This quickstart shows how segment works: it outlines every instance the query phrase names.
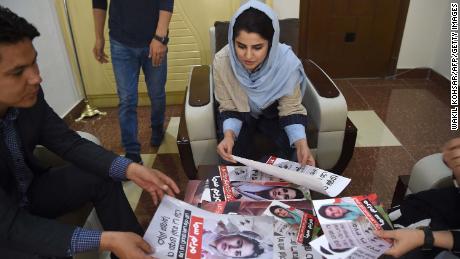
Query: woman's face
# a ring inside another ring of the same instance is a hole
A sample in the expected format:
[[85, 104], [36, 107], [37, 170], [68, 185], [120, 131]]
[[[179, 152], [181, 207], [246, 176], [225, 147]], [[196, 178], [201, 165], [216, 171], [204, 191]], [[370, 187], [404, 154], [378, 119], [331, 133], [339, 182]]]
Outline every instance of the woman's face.
[[250, 242], [246, 239], [240, 236], [229, 236], [227, 237], [223, 237], [216, 241], [216, 248], [219, 252], [221, 254], [225, 256], [236, 257], [247, 257], [254, 254], [255, 249], [254, 244]]
[[328, 217], [335, 218], [342, 218], [347, 212], [347, 210], [339, 206], [332, 205], [332, 206], [327, 207], [325, 210], [325, 212]]
[[235, 44], [235, 51], [238, 59], [245, 68], [250, 71], [254, 70], [264, 61], [267, 56], [269, 47], [269, 41], [263, 38], [257, 33], [249, 33], [244, 30], [241, 30], [238, 35], [235, 39], [234, 46]]
[[285, 218], [291, 215], [289, 213], [286, 209], [282, 208], [276, 208], [274, 211], [275, 214], [281, 217]]
[[295, 199], [296, 197], [296, 193], [293, 189], [289, 188], [281, 187], [276, 187], [269, 191], [270, 197], [275, 200], [284, 200]]

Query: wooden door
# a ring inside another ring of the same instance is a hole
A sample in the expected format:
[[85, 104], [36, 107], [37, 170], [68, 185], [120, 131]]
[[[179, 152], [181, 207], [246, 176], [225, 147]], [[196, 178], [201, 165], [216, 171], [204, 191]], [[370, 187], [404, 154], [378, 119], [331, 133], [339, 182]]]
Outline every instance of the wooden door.
[[312, 59], [328, 72], [333, 78], [354, 77], [381, 77], [394, 74], [396, 67], [408, 6], [410, 0], [300, 0], [300, 57]]

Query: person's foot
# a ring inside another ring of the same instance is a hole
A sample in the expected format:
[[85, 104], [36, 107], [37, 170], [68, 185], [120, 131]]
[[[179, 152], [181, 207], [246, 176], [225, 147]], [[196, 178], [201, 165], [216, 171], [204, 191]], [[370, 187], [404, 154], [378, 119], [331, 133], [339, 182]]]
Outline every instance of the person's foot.
[[134, 162], [142, 165], [143, 163], [142, 159], [140, 155], [141, 154], [133, 153], [126, 153], [125, 156], [126, 158], [130, 159]]
[[151, 142], [150, 141], [151, 146], [156, 147], [160, 146], [163, 140], [164, 136], [164, 134], [163, 125], [159, 126], [152, 127], [152, 131]]

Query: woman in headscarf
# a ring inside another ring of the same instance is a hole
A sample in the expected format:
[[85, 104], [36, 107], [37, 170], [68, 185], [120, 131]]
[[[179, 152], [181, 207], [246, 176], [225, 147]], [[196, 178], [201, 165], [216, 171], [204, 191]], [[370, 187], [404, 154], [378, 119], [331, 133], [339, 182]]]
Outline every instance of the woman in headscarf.
[[231, 20], [228, 36], [228, 45], [217, 53], [213, 63], [214, 88], [215, 97], [219, 104], [220, 118], [223, 137], [217, 148], [219, 155], [225, 160], [233, 162], [232, 154], [245, 157], [250, 153], [254, 132], [259, 130], [275, 142], [279, 150], [278, 156], [290, 159], [295, 147], [298, 162], [303, 165], [308, 164], [314, 166], [315, 162], [307, 142], [305, 131], [307, 111], [301, 103], [308, 81], [300, 61], [288, 45], [279, 43], [279, 24], [276, 14], [266, 5], [258, 1], [250, 1], [240, 7]]
[[274, 205], [269, 208], [270, 212], [275, 216], [284, 221], [290, 225], [294, 225], [293, 226], [298, 228], [301, 224], [302, 218], [303, 217], [293, 210], [290, 210], [286, 208], [282, 207], [278, 205]]

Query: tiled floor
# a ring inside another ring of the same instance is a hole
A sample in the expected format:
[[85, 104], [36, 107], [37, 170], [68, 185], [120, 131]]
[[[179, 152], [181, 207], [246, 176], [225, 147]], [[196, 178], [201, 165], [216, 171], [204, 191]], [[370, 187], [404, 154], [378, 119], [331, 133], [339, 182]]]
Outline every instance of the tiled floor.
[[[409, 174], [411, 168], [417, 160], [425, 156], [439, 151], [442, 145], [451, 138], [459, 135], [459, 133], [450, 131], [450, 125], [449, 88], [433, 81], [421, 79], [398, 79], [394, 80], [372, 79], [344, 79], [335, 81], [347, 100], [350, 118], [355, 122], [358, 127], [359, 134], [353, 158], [344, 173], [345, 176], [352, 178], [352, 182], [342, 195], [355, 195], [376, 192], [384, 202], [387, 207], [390, 203], [398, 175]], [[188, 180], [181, 167], [175, 140], [177, 132], [181, 106], [171, 106], [167, 108], [166, 134], [165, 141], [158, 149], [149, 146], [150, 131], [149, 124], [149, 107], [142, 107], [138, 108], [139, 126], [139, 134], [142, 145], [142, 154], [157, 154], [148, 158], [153, 161], [153, 167], [165, 172], [178, 182], [183, 191]], [[121, 154], [124, 153], [120, 144], [119, 129], [116, 108], [103, 109], [108, 112], [107, 116], [89, 120], [84, 123], [75, 123], [71, 125], [74, 129], [88, 131], [100, 138], [103, 145], [109, 149]], [[141, 223], [146, 226], [153, 214], [154, 208], [149, 196], [142, 192], [135, 211]], [[138, 196], [140, 192], [133, 192]]]

